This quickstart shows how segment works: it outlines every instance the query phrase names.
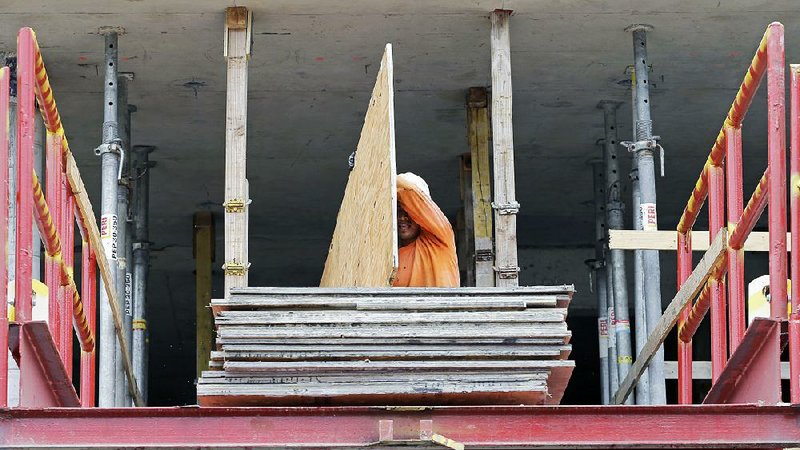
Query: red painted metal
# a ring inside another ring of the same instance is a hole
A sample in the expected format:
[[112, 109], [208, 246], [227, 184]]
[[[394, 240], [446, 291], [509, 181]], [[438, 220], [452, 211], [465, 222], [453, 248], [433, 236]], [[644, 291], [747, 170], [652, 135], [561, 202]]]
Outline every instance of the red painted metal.
[[769, 167], [764, 172], [746, 206], [736, 227], [731, 234], [729, 238], [729, 247], [738, 250], [743, 248], [744, 243], [762, 214], [767, 204], [769, 188]]
[[724, 372], [714, 384], [706, 397], [703, 403], [722, 404], [753, 403], [758, 402], [769, 404], [778, 404], [781, 400], [780, 347], [780, 337], [781, 321], [763, 318], [756, 318], [749, 326], [739, 347], [732, 356], [730, 362], [725, 368]]
[[[73, 269], [74, 249], [73, 229], [74, 230], [73, 213], [70, 209], [71, 199], [65, 172], [65, 163], [63, 153], [58, 155], [59, 169], [58, 175], [60, 186], [60, 192], [58, 208], [60, 210], [58, 219], [61, 225], [60, 232], [63, 241], [62, 250], [64, 263], [63, 267], [71, 274]], [[62, 354], [68, 374], [72, 377], [72, 357], [73, 353], [72, 338], [72, 300], [73, 294], [70, 284], [62, 282], [60, 288], [61, 300], [64, 310], [62, 318], [61, 338], [62, 342]]]
[[[48, 287], [49, 311], [49, 322], [51, 331], [60, 354], [63, 354], [63, 343], [61, 338], [63, 322], [62, 316], [66, 313], [60, 293], [60, 265], [50, 254], [54, 252], [61, 253], [61, 248], [53, 248], [53, 240], [49, 239], [47, 227], [40, 226], [40, 230], [46, 250], [45, 261], [45, 283]], [[55, 205], [50, 208], [50, 220], [57, 226], [59, 222], [59, 208], [55, 207], [60, 196], [59, 179], [57, 175], [59, 171], [58, 160], [55, 156], [61, 153], [61, 136], [48, 131], [46, 142], [46, 162], [45, 166], [46, 174], [46, 186], [45, 199], [49, 205]], [[43, 223], [40, 219], [37, 223]], [[58, 233], [58, 227], [55, 232]]]
[[770, 247], [769, 258], [770, 286], [770, 308], [772, 317], [785, 319], [787, 315], [787, 264], [786, 243], [787, 219], [785, 207], [786, 203], [786, 163], [785, 108], [785, 65], [783, 24], [775, 22], [768, 27], [767, 60], [768, 138], [768, 162], [770, 170], [769, 193], [769, 207], [768, 214]]
[[46, 322], [27, 322], [22, 324], [15, 324], [10, 329], [10, 347], [18, 362], [20, 369], [20, 407], [39, 408], [56, 406], [73, 407], [79, 406], [78, 398], [65, 370]]
[[[743, 178], [741, 128], [735, 127], [725, 127], [726, 139], [726, 182], [728, 229], [732, 230], [736, 228], [737, 224], [743, 213], [743, 187], [741, 182]], [[745, 291], [744, 268], [744, 251], [728, 248], [728, 270], [729, 308], [728, 312], [729, 330], [729, 343], [731, 355], [742, 340], [745, 329]]]
[[36, 113], [34, 89], [35, 85], [34, 62], [34, 37], [31, 28], [22, 28], [18, 36], [17, 63], [17, 82], [18, 86], [17, 109], [17, 182], [16, 209], [17, 213], [16, 240], [15, 312], [17, 321], [24, 322], [31, 320], [32, 316], [32, 248], [33, 178], [34, 119]]
[[791, 313], [788, 328], [789, 341], [790, 379], [790, 395], [792, 404], [800, 404], [800, 255], [800, 212], [800, 72], [800, 65], [792, 65], [790, 72], [790, 194], [790, 211], [791, 245], [790, 250], [792, 257], [790, 268], [791, 272]]
[[[81, 295], [89, 322], [89, 326], [92, 334], [94, 335], [96, 331], [96, 301], [95, 297], [96, 291], [96, 255], [87, 241], [88, 237], [85, 237], [82, 244], [82, 257], [81, 274], [82, 278], [81, 289]], [[91, 352], [81, 351], [80, 399], [82, 407], [95, 407], [96, 352], [93, 348]], [[85, 236], [85, 231], [81, 233]]]
[[[678, 404], [692, 404], [692, 363], [693, 359], [692, 350], [692, 340], [685, 342], [679, 339], [678, 342]], [[688, 278], [693, 270], [691, 234], [684, 234], [678, 233], [677, 257], [678, 259], [678, 284], [677, 289], [679, 290]], [[688, 304], [681, 313], [679, 320], [679, 328], [688, 320], [691, 304]]]
[[406, 409], [379, 407], [274, 408], [161, 408], [0, 410], [0, 445], [13, 447], [23, 445], [71, 447], [133, 447], [137, 448], [168, 447], [194, 448], [203, 446], [261, 448], [305, 447], [320, 448], [377, 446], [380, 442], [381, 421], [391, 421], [392, 440], [419, 440], [421, 422], [429, 425], [430, 431], [463, 444], [468, 448], [671, 448], [675, 449], [720, 448], [764, 448], [791, 447], [800, 442], [799, 412], [796, 408], [747, 405], [674, 405], [670, 406], [582, 406], [435, 407]]
[[[716, 380], [722, 372], [724, 366], [727, 361], [727, 338], [725, 289], [724, 278], [711, 278], [708, 283], [710, 292], [711, 326], [711, 340], [712, 382]], [[709, 172], [709, 215], [710, 243], [724, 226], [725, 218], [725, 174], [722, 166], [711, 166]]]
[[[8, 67], [1, 67], [0, 72], [0, 205], [9, 205], [9, 179], [8, 174], [10, 110], [10, 71]], [[0, 408], [8, 406], [8, 359], [7, 355], [8, 341], [8, 317], [7, 302], [8, 270], [6, 257], [0, 257], [0, 297]], [[0, 242], [4, 243], [8, 241], [8, 208], [0, 208]]]

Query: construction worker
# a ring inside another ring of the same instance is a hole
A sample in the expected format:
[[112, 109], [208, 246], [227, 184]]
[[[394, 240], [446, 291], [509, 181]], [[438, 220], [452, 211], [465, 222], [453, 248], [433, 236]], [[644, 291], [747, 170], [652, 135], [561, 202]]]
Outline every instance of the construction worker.
[[397, 175], [397, 198], [398, 202], [397, 219], [399, 254], [399, 268], [393, 287], [459, 287], [460, 281], [456, 253], [454, 233], [450, 223], [441, 210], [431, 198], [427, 183], [420, 177], [410, 172]]

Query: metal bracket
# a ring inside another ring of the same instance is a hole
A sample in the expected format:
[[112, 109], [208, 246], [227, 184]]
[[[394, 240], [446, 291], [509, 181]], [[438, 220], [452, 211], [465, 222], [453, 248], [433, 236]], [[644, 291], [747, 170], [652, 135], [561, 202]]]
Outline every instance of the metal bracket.
[[518, 278], [518, 274], [520, 270], [519, 266], [494, 266], [493, 269], [498, 274], [500, 279], [514, 279]]
[[479, 262], [483, 262], [492, 261], [494, 258], [494, 252], [490, 249], [475, 250], [475, 260]]
[[222, 268], [226, 276], [244, 276], [249, 269], [250, 263], [239, 263], [234, 261], [223, 264]]
[[659, 142], [661, 140], [660, 136], [652, 136], [652, 138], [648, 140], [635, 141], [623, 141], [619, 144], [626, 147], [629, 152], [650, 151], [659, 150], [660, 158], [661, 177], [665, 176], [665, 160], [664, 149]]
[[246, 201], [239, 199], [230, 199], [223, 203], [226, 213], [239, 213], [244, 212], [246, 206], [250, 204], [250, 200]]
[[136, 242], [132, 243], [132, 250], [136, 251], [137, 250], [149, 250], [150, 243], [148, 242]]
[[502, 203], [502, 204], [494, 202], [491, 203], [492, 208], [497, 211], [501, 215], [508, 215], [515, 214], [519, 213], [520, 205], [517, 201], [507, 203]]

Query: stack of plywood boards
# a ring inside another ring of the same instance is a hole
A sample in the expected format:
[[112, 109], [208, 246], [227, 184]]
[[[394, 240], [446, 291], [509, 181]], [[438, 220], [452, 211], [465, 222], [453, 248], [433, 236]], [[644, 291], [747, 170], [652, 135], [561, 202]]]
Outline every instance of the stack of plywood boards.
[[211, 301], [217, 328], [217, 351], [212, 352], [211, 368], [199, 379], [198, 396], [201, 405], [429, 405], [468, 404], [554, 404], [559, 403], [575, 363], [566, 359], [570, 352], [570, 334], [565, 322], [573, 286], [539, 286], [509, 289], [497, 288], [348, 288], [242, 288], [233, 291], [228, 299]]

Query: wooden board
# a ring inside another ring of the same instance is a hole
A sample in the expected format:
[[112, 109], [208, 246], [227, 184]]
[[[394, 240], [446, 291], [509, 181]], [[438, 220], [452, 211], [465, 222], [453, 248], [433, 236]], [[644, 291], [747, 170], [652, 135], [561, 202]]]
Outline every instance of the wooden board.
[[396, 221], [397, 211], [393, 83], [392, 49], [391, 44], [387, 44], [367, 111], [356, 152], [355, 165], [350, 174], [339, 213], [320, 285], [324, 287], [389, 287], [398, 269], [398, 251]]
[[476, 87], [469, 90], [467, 105], [467, 119], [468, 137], [471, 155], [473, 217], [474, 229], [474, 250], [475, 286], [495, 286], [495, 275], [492, 268], [494, 263], [492, 233], [493, 235], [493, 222], [491, 204], [491, 195], [489, 155], [489, 124], [488, 97], [486, 88]]
[[[632, 230], [609, 230], [609, 248], [623, 250], [652, 250], [677, 251], [677, 231], [654, 231]], [[764, 252], [769, 251], [769, 232], [754, 232], [750, 234], [743, 247], [744, 251], [751, 251]], [[692, 231], [692, 251], [707, 251], [710, 245], [708, 231]], [[791, 240], [791, 233], [786, 234], [787, 250]]]

